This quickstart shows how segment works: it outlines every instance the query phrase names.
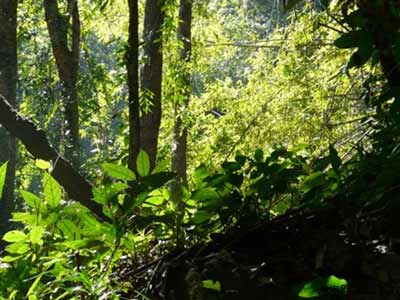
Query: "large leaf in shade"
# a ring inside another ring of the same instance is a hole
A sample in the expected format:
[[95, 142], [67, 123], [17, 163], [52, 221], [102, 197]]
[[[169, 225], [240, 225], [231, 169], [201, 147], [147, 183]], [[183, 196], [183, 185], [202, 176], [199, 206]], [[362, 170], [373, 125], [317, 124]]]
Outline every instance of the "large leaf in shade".
[[212, 188], [204, 188], [194, 191], [191, 198], [194, 200], [200, 201], [215, 200], [220, 199], [221, 197], [217, 191], [216, 191]]
[[106, 173], [110, 176], [117, 179], [129, 181], [132, 181], [136, 179], [134, 172], [127, 168], [123, 166], [117, 164], [109, 163], [105, 163], [101, 164], [101, 166]]
[[145, 151], [141, 150], [140, 151], [138, 155], [136, 165], [137, 163], [137, 170], [139, 175], [143, 177], [149, 175], [150, 171], [150, 160], [148, 155]]
[[6, 178], [7, 168], [8, 162], [5, 162], [0, 168], [0, 200], [2, 197], [3, 191], [5, 183]]
[[54, 207], [58, 206], [62, 198], [62, 191], [61, 187], [57, 181], [50, 175], [46, 173], [45, 172], [43, 180], [44, 198], [47, 203], [52, 207]]
[[357, 48], [355, 47], [364, 48], [372, 48], [373, 42], [372, 38], [369, 32], [362, 30], [355, 30], [357, 31], [352, 31], [342, 34], [339, 38], [335, 40], [334, 44], [336, 47], [345, 49], [348, 48]]
[[318, 172], [313, 173], [311, 174], [307, 177], [305, 179], [302, 183], [300, 187], [301, 190], [305, 192], [307, 192], [317, 187], [322, 185], [325, 181], [325, 178], [324, 173], [318, 171]]

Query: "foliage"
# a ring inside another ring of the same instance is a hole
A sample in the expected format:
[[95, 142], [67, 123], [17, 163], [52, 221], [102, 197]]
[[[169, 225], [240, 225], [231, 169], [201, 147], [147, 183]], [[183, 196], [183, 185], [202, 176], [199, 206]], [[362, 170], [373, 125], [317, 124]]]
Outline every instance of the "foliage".
[[[340, 212], [362, 207], [398, 207], [395, 195], [400, 184], [397, 174], [400, 167], [399, 132], [399, 86], [383, 66], [388, 60], [400, 65], [398, 29], [393, 21], [398, 21], [398, 9], [378, 10], [381, 1], [373, 1], [367, 8], [352, 1], [324, 1], [323, 10], [306, 5], [294, 13], [274, 17], [265, 13], [273, 2], [258, 0], [252, 8], [249, 1], [210, 1], [196, 6], [193, 45], [193, 62], [185, 65], [178, 63], [180, 45], [173, 32], [178, 22], [176, 4], [171, 0], [165, 8], [167, 19], [163, 33], [165, 42], [164, 115], [158, 166], [151, 171], [148, 155], [142, 151], [138, 154], [135, 171], [126, 167], [128, 140], [126, 90], [124, 74], [127, 16], [123, 1], [81, 2], [85, 27], [82, 40], [81, 76], [79, 81], [80, 103], [81, 133], [84, 155], [81, 163], [95, 183], [94, 198], [113, 223], [100, 222], [85, 208], [71, 201], [51, 174], [53, 162], [37, 160], [34, 164], [27, 163], [30, 157], [23, 148], [20, 154], [18, 183], [21, 210], [13, 214], [14, 228], [2, 237], [7, 244], [0, 265], [0, 299], [118, 299], [128, 289], [134, 289], [130, 283], [114, 281], [113, 269], [122, 257], [157, 258], [164, 252], [211, 240], [235, 227], [246, 228], [266, 222], [281, 214], [335, 208]], [[49, 132], [51, 142], [57, 148], [62, 147], [59, 93], [54, 62], [48, 44], [43, 15], [36, 1], [25, 1], [21, 5], [19, 37], [20, 53], [20, 110]], [[172, 201], [169, 183], [175, 176], [168, 171], [174, 108], [182, 99], [182, 73], [192, 73], [193, 92], [189, 108], [180, 112], [184, 125], [189, 128], [190, 182], [181, 190], [182, 204]], [[317, 296], [324, 288], [347, 285], [346, 281], [332, 276], [304, 283], [297, 291], [298, 296], [305, 298]], [[205, 289], [220, 291], [221, 285], [208, 279], [201, 282]], [[7, 164], [0, 167], [0, 196], [3, 190]], [[372, 20], [369, 14], [383, 11], [386, 15]]]

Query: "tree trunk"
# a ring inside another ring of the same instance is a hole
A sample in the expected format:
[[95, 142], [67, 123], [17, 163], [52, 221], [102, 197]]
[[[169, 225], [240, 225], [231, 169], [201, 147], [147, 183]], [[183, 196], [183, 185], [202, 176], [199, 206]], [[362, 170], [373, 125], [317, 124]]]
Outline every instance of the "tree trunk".
[[180, 3], [179, 16], [178, 37], [179, 41], [183, 44], [183, 48], [180, 49], [180, 65], [181, 71], [180, 73], [182, 86], [180, 88], [184, 97], [183, 103], [176, 103], [175, 108], [176, 122], [174, 128], [174, 137], [172, 157], [172, 169], [177, 175], [177, 185], [183, 184], [187, 185], [187, 128], [183, 123], [181, 110], [186, 110], [189, 102], [191, 92], [190, 85], [190, 74], [188, 70], [188, 63], [190, 63], [191, 57], [191, 34], [192, 12], [192, 0], [181, 0]]
[[182, 187], [187, 185], [187, 127], [184, 123], [182, 115], [182, 111], [187, 109], [191, 93], [190, 84], [190, 78], [189, 65], [191, 58], [191, 35], [192, 13], [192, 0], [180, 0], [179, 17], [179, 23], [177, 31], [178, 39], [182, 44], [182, 47], [179, 51], [180, 61], [180, 65], [176, 67], [180, 68], [179, 76], [182, 77], [177, 81], [183, 85], [179, 87], [182, 92], [184, 99], [182, 103], [180, 102], [175, 103], [175, 116], [174, 137], [172, 153], [172, 171], [176, 173], [176, 177], [171, 186], [171, 198], [178, 210], [179, 216], [177, 219], [176, 230], [176, 239], [177, 247], [182, 247], [184, 242], [184, 237], [181, 230], [182, 226], [181, 225], [184, 209], [184, 205], [182, 199]]
[[150, 104], [149, 111], [142, 110], [142, 116], [140, 120], [140, 148], [144, 150], [149, 156], [152, 168], [154, 168], [156, 160], [158, 142], [158, 138], [162, 114], [161, 101], [162, 69], [163, 60], [162, 53], [162, 27], [164, 20], [164, 6], [165, 0], [147, 0], [145, 9], [144, 30], [144, 64], [141, 75], [141, 90], [146, 103]]
[[[0, 88], [0, 94], [4, 96], [12, 105], [16, 106], [16, 91], [17, 69], [17, 29], [17, 0], [1, 0], [0, 3]], [[8, 230], [10, 217], [14, 207], [14, 188], [16, 157], [16, 143], [15, 138], [8, 133], [4, 128], [0, 126], [0, 163], [9, 162], [8, 165], [5, 188], [0, 203], [0, 237]]]
[[128, 0], [129, 12], [129, 37], [128, 41], [127, 64], [129, 99], [129, 151], [128, 166], [132, 171], [136, 172], [136, 159], [140, 149], [140, 115], [139, 111], [140, 107], [139, 100], [139, 40], [138, 25], [139, 21], [138, 8], [138, 0]]
[[[68, 0], [68, 7], [66, 15], [61, 14], [57, 0], [44, 0], [45, 16], [50, 37], [53, 52], [57, 66], [60, 80], [63, 90], [62, 106], [64, 110], [65, 118], [65, 124], [64, 135], [66, 140], [65, 151], [65, 156], [72, 164], [75, 168], [79, 168], [79, 154], [80, 150], [79, 143], [79, 123], [78, 100], [77, 83], [79, 67], [80, 39], [80, 20], [77, 0]], [[70, 35], [71, 43], [68, 42]]]

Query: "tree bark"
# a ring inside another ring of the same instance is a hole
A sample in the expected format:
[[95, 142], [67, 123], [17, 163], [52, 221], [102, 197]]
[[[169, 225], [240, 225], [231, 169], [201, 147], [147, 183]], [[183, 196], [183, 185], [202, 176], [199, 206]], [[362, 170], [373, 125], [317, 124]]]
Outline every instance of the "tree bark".
[[172, 171], [176, 173], [177, 175], [176, 189], [180, 189], [181, 184], [187, 185], [187, 128], [183, 123], [181, 111], [187, 109], [189, 102], [191, 92], [190, 85], [190, 73], [188, 70], [188, 63], [190, 63], [191, 57], [191, 35], [192, 13], [192, 0], [180, 0], [179, 19], [179, 24], [177, 32], [179, 41], [183, 44], [180, 53], [181, 80], [178, 81], [182, 83], [181, 89], [184, 97], [183, 103], [175, 103], [175, 110], [176, 120], [174, 128], [174, 136], [172, 156]]
[[128, 0], [129, 12], [129, 37], [128, 41], [127, 64], [129, 99], [129, 152], [128, 165], [130, 169], [136, 173], [136, 159], [140, 149], [140, 115], [139, 92], [139, 39], [138, 26], [139, 22], [138, 7], [138, 0]]
[[[75, 168], [79, 167], [80, 158], [79, 135], [79, 123], [78, 100], [77, 84], [79, 67], [80, 47], [80, 20], [77, 0], [68, 0], [68, 7], [66, 15], [61, 14], [57, 0], [44, 0], [45, 16], [51, 42], [53, 52], [58, 70], [60, 80], [63, 90], [62, 106], [64, 110], [65, 120], [65, 124], [64, 135], [66, 140], [65, 151], [65, 155]], [[71, 45], [69, 48], [69, 34], [71, 37]]]
[[143, 115], [140, 120], [140, 148], [144, 150], [149, 156], [152, 168], [154, 168], [156, 161], [158, 138], [161, 121], [162, 110], [161, 105], [162, 66], [163, 62], [162, 49], [162, 26], [164, 22], [164, 8], [165, 0], [147, 0], [145, 8], [144, 31], [144, 65], [141, 74], [141, 89], [146, 101], [150, 103], [150, 111], [146, 112], [142, 110]]
[[[0, 3], [0, 88], [0, 94], [7, 98], [15, 107], [16, 103], [17, 60], [17, 0], [1, 0]], [[4, 192], [0, 200], [0, 237], [8, 230], [11, 213], [14, 209], [14, 189], [16, 158], [16, 143], [15, 138], [8, 133], [5, 129], [0, 126], [0, 163], [8, 162], [8, 167]]]
[[109, 221], [109, 218], [102, 213], [102, 206], [93, 201], [92, 185], [75, 170], [68, 161], [67, 161], [56, 151], [52, 148], [48, 141], [44, 132], [36, 127], [34, 123], [18, 114], [7, 101], [3, 96], [0, 96], [0, 124], [6, 128], [11, 134], [20, 139], [30, 153], [36, 158], [52, 162], [53, 168], [51, 175], [60, 183], [71, 198], [79, 202], [90, 210], [102, 220]]

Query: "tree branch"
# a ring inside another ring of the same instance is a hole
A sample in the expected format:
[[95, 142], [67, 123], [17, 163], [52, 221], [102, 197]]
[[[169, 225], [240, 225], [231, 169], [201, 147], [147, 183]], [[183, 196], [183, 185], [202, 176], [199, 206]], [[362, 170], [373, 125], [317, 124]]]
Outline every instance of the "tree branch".
[[12, 107], [3, 96], [0, 95], [0, 124], [6, 128], [11, 134], [20, 139], [30, 153], [36, 158], [41, 159], [55, 163], [53, 167], [52, 176], [60, 183], [71, 198], [77, 201], [89, 209], [101, 220], [106, 221], [111, 221], [108, 217], [103, 214], [102, 206], [93, 201], [92, 185], [75, 170], [72, 167], [58, 152], [53, 149], [49, 143], [43, 130], [38, 129], [32, 121], [19, 115]]

